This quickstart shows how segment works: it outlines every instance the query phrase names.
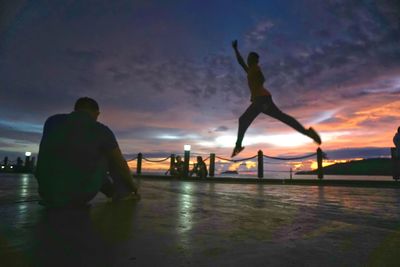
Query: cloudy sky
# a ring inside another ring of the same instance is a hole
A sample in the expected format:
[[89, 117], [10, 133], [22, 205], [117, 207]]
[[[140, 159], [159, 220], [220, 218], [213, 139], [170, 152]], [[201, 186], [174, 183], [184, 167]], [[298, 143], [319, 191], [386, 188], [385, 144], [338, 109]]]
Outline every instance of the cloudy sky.
[[[266, 78], [265, 86], [270, 90], [277, 105], [306, 126], [312, 126], [320, 132], [323, 140], [322, 149], [328, 152], [328, 156], [335, 159], [386, 156], [400, 121], [400, 3], [396, 0], [363, 1], [359, 0], [227, 1], [185, 1], [181, 0], [161, 1], [146, 0], [128, 1], [27, 1], [9, 1], [0, 8], [0, 115], [0, 156], [14, 156], [25, 151], [37, 152], [44, 121], [52, 114], [70, 112], [76, 99], [82, 96], [94, 97], [100, 104], [101, 112], [99, 120], [115, 132], [122, 150], [127, 156], [139, 152], [160, 156], [182, 151], [185, 143], [191, 144], [193, 151], [205, 153], [215, 152], [223, 156], [229, 156], [234, 145], [239, 117], [250, 103], [245, 73], [236, 62], [230, 41], [237, 39], [243, 56], [252, 50], [260, 54], [260, 64]], [[260, 115], [249, 129], [244, 140], [246, 147], [243, 156], [252, 156], [260, 149], [270, 156], [302, 154], [315, 151], [316, 145], [287, 126], [264, 115]]]

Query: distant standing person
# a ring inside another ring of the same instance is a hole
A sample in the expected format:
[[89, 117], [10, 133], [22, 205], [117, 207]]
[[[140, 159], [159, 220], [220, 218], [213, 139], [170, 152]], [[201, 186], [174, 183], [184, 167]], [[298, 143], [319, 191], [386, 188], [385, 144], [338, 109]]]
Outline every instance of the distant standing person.
[[317, 144], [321, 144], [321, 140], [319, 135], [313, 128], [305, 129], [297, 120], [281, 111], [274, 103], [270, 92], [263, 86], [265, 79], [261, 70], [258, 64], [259, 60], [259, 55], [254, 52], [250, 52], [247, 59], [247, 65], [239, 53], [237, 40], [232, 42], [232, 46], [235, 52], [238, 62], [247, 74], [248, 85], [251, 93], [251, 104], [239, 119], [239, 123], [237, 139], [235, 147], [233, 150], [231, 157], [233, 157], [240, 153], [245, 148], [241, 145], [246, 131], [255, 118], [261, 113], [268, 115], [290, 126], [299, 132], [313, 139]]
[[396, 148], [397, 156], [398, 160], [400, 157], [400, 127], [398, 127], [397, 132], [394, 136], [393, 138], [393, 142]]
[[87, 97], [77, 99], [74, 107], [74, 111], [69, 114], [60, 114], [49, 117], [45, 123], [38, 156], [37, 169], [35, 175], [39, 185], [39, 194], [42, 199], [41, 203], [49, 207], [79, 206], [84, 205], [93, 198], [100, 191], [115, 201], [135, 198], [138, 189], [132, 179], [128, 165], [123, 157], [113, 132], [106, 126], [96, 121], [99, 115], [99, 106], [95, 100]]

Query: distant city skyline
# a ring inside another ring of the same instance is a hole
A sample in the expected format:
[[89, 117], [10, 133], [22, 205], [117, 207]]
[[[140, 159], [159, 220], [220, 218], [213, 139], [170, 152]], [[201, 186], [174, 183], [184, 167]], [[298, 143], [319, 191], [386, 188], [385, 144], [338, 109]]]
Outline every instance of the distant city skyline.
[[[90, 1], [75, 1], [51, 2], [20, 0], [3, 4], [0, 20], [0, 158], [22, 156], [27, 151], [37, 153], [43, 125], [47, 117], [54, 114], [71, 112], [76, 99], [82, 96], [92, 97], [99, 102], [101, 111], [99, 120], [113, 130], [125, 155], [129, 156], [141, 152], [160, 157], [173, 153], [182, 153], [184, 144], [190, 144], [193, 151], [204, 153], [213, 152], [228, 157], [234, 145], [239, 117], [248, 106], [250, 96], [245, 74], [236, 61], [230, 41], [238, 39], [240, 52], [245, 56], [252, 50], [260, 54], [260, 65], [266, 77], [266, 86], [281, 109], [295, 117], [306, 126], [312, 126], [320, 132], [323, 141], [322, 148], [332, 160], [389, 156], [393, 137], [400, 123], [400, 7], [395, 1], [249, 1], [104, 1], [95, 4]], [[260, 148], [268, 155], [298, 155], [316, 151], [317, 145], [287, 126], [264, 115], [260, 115], [249, 129], [244, 140], [245, 149], [239, 158], [254, 155]]]

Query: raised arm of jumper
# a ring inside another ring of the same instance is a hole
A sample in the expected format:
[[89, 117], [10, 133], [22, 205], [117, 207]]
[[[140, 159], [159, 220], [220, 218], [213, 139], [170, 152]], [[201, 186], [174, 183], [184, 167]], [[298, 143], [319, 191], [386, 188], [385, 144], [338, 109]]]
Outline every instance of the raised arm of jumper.
[[248, 67], [242, 57], [238, 49], [238, 44], [237, 40], [235, 40], [232, 42], [232, 46], [235, 52], [235, 54], [239, 64], [240, 64], [247, 74], [248, 70]]

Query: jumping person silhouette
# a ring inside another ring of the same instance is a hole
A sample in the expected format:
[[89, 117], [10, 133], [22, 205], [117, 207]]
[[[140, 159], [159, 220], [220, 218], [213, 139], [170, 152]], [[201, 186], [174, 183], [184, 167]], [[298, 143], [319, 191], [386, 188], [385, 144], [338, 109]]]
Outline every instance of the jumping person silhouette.
[[251, 102], [252, 102], [245, 112], [240, 116], [237, 139], [235, 147], [233, 150], [231, 157], [233, 157], [240, 153], [244, 148], [242, 145], [242, 141], [245, 133], [249, 126], [260, 113], [263, 113], [272, 117], [290, 126], [299, 132], [313, 139], [317, 144], [321, 144], [321, 139], [317, 132], [313, 128], [305, 129], [297, 120], [281, 111], [274, 103], [270, 92], [264, 88], [263, 83], [266, 81], [258, 64], [259, 60], [259, 55], [254, 52], [250, 52], [247, 59], [247, 66], [238, 50], [238, 45], [237, 40], [232, 42], [232, 46], [235, 52], [238, 62], [243, 68], [247, 74], [248, 85], [251, 93]]

